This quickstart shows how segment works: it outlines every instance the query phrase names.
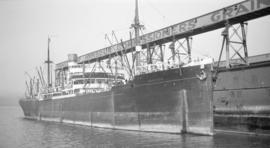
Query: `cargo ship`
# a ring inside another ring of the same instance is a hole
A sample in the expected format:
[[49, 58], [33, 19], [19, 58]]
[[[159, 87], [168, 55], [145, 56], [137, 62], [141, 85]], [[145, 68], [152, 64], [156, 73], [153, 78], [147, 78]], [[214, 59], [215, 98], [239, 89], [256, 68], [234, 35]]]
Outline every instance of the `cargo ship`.
[[[45, 82], [42, 69], [37, 69], [38, 79], [32, 79], [27, 85], [27, 92], [25, 97], [19, 101], [26, 118], [40, 120], [85, 125], [95, 127], [130, 130], [173, 133], [192, 133], [208, 135], [214, 135], [214, 127], [243, 126], [269, 129], [270, 121], [270, 80], [269, 76], [270, 70], [270, 54], [260, 55], [249, 57], [246, 42], [246, 30], [245, 22], [254, 19], [268, 15], [270, 11], [270, 2], [266, 0], [247, 0], [218, 10], [144, 35], [140, 35], [140, 29], [144, 27], [139, 22], [138, 1], [136, 0], [134, 24], [130, 26], [134, 28], [135, 36], [126, 41], [118, 41], [110, 46], [84, 55], [69, 54], [67, 60], [56, 65], [55, 72], [55, 81], [53, 85], [51, 75], [49, 49], [50, 39], [48, 39], [47, 82]], [[213, 58], [193, 58], [191, 54], [190, 40], [192, 36], [224, 27], [222, 34], [223, 42], [218, 61], [214, 62]], [[231, 35], [241, 35], [240, 41], [231, 41]], [[240, 44], [242, 52], [231, 48], [234, 43]], [[234, 25], [239, 25], [238, 29], [232, 29]], [[180, 48], [184, 49], [185, 53], [181, 53]], [[224, 54], [226, 60], [221, 60]]]

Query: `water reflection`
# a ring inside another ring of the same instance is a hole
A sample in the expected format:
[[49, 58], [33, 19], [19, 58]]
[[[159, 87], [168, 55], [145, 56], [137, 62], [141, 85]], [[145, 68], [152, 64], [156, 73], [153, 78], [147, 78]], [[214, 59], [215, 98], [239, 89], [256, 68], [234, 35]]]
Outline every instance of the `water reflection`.
[[207, 148], [248, 147], [269, 147], [270, 143], [270, 137], [264, 136], [241, 135], [237, 134], [231, 134], [219, 133], [212, 137], [210, 136], [184, 135], [139, 132], [116, 130], [97, 128], [93, 128], [82, 126], [49, 122], [28, 120], [22, 118], [21, 110], [17, 108], [0, 108], [0, 134], [0, 147], [10, 147], [35, 148], [39, 147], [44, 148], [74, 148], [72, 147], [81, 148], [131, 148], [144, 147], [161, 148], [166, 147], [170, 148], [179, 147], [188, 147], [192, 148], [197, 147]]

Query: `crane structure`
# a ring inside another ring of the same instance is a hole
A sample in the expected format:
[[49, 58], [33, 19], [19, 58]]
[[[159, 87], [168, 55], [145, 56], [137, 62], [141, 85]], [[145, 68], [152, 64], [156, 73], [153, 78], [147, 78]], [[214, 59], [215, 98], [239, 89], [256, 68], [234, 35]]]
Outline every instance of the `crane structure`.
[[[178, 57], [180, 63], [180, 55], [184, 55], [180, 52], [180, 48], [184, 49], [185, 55], [190, 63], [191, 51], [191, 45], [192, 36], [211, 31], [225, 27], [224, 31], [222, 32], [223, 40], [223, 45], [220, 54], [220, 58], [223, 53], [223, 47], [225, 47], [226, 53], [226, 67], [229, 68], [231, 63], [231, 59], [236, 57], [237, 54], [243, 64], [249, 64], [248, 57], [248, 52], [246, 44], [246, 21], [258, 18], [270, 14], [270, 0], [247, 0], [203, 15], [166, 27], [143, 35], [139, 35], [139, 29], [143, 26], [139, 23], [138, 8], [138, 4], [136, 0], [135, 17], [133, 27], [135, 31], [135, 38], [130, 38], [129, 40], [125, 41], [82, 55], [78, 57], [78, 63], [83, 64], [88, 63], [92, 63], [113, 57], [129, 53], [134, 53], [131, 55], [136, 55], [136, 47], [139, 45], [142, 49], [142, 53], [144, 50], [147, 63], [152, 63], [153, 59], [157, 59], [164, 63], [163, 50], [164, 50], [163, 45], [169, 43], [172, 55], [171, 58], [173, 62]], [[60, 70], [68, 66], [68, 60], [60, 63], [56, 64], [56, 70]], [[239, 41], [232, 41], [231, 38], [236, 35], [239, 37]], [[238, 49], [234, 48], [232, 44], [239, 44], [242, 46]], [[158, 55], [157, 58], [154, 58], [154, 55]], [[239, 24], [239, 28], [234, 26]]]

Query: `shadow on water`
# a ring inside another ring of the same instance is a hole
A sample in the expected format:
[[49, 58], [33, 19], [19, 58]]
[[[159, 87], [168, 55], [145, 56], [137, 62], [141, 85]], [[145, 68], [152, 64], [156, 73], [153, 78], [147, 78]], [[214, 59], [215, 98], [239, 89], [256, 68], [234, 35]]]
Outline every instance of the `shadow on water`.
[[215, 128], [218, 130], [231, 131], [238, 131], [243, 133], [247, 133], [261, 135], [270, 135], [270, 125], [267, 127], [262, 127], [254, 125], [242, 125], [244, 124], [238, 125], [225, 125], [215, 124]]
[[81, 148], [87, 147], [96, 148], [128, 148], [145, 147], [162, 148], [166, 147], [170, 148], [177, 147], [188, 147], [192, 148], [197, 147], [207, 148], [248, 147], [269, 147], [270, 143], [270, 137], [229, 133], [217, 133], [213, 137], [209, 136], [185, 135], [154, 133], [141, 132], [117, 130], [98, 128], [94, 128], [83, 126], [50, 122], [39, 121], [24, 119], [22, 114], [20, 108], [0, 108], [0, 134], [0, 148], [8, 147], [15, 148], [19, 147], [24, 148], [34, 148], [38, 147], [43, 148], [48, 148], [52, 147], [57, 148], [74, 148], [72, 147]]

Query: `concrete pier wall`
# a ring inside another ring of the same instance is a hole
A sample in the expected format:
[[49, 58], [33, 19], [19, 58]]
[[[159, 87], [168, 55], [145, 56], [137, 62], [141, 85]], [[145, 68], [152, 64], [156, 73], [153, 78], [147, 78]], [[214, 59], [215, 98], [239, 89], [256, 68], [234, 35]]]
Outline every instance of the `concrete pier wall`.
[[270, 70], [270, 63], [266, 63], [262, 64], [259, 64], [252, 66], [221, 71], [218, 75], [214, 88], [213, 97], [215, 119], [215, 123], [219, 125], [226, 126], [234, 126], [232, 125], [241, 126], [252, 126], [256, 127], [266, 128], [270, 129], [270, 76], [269, 78]]

